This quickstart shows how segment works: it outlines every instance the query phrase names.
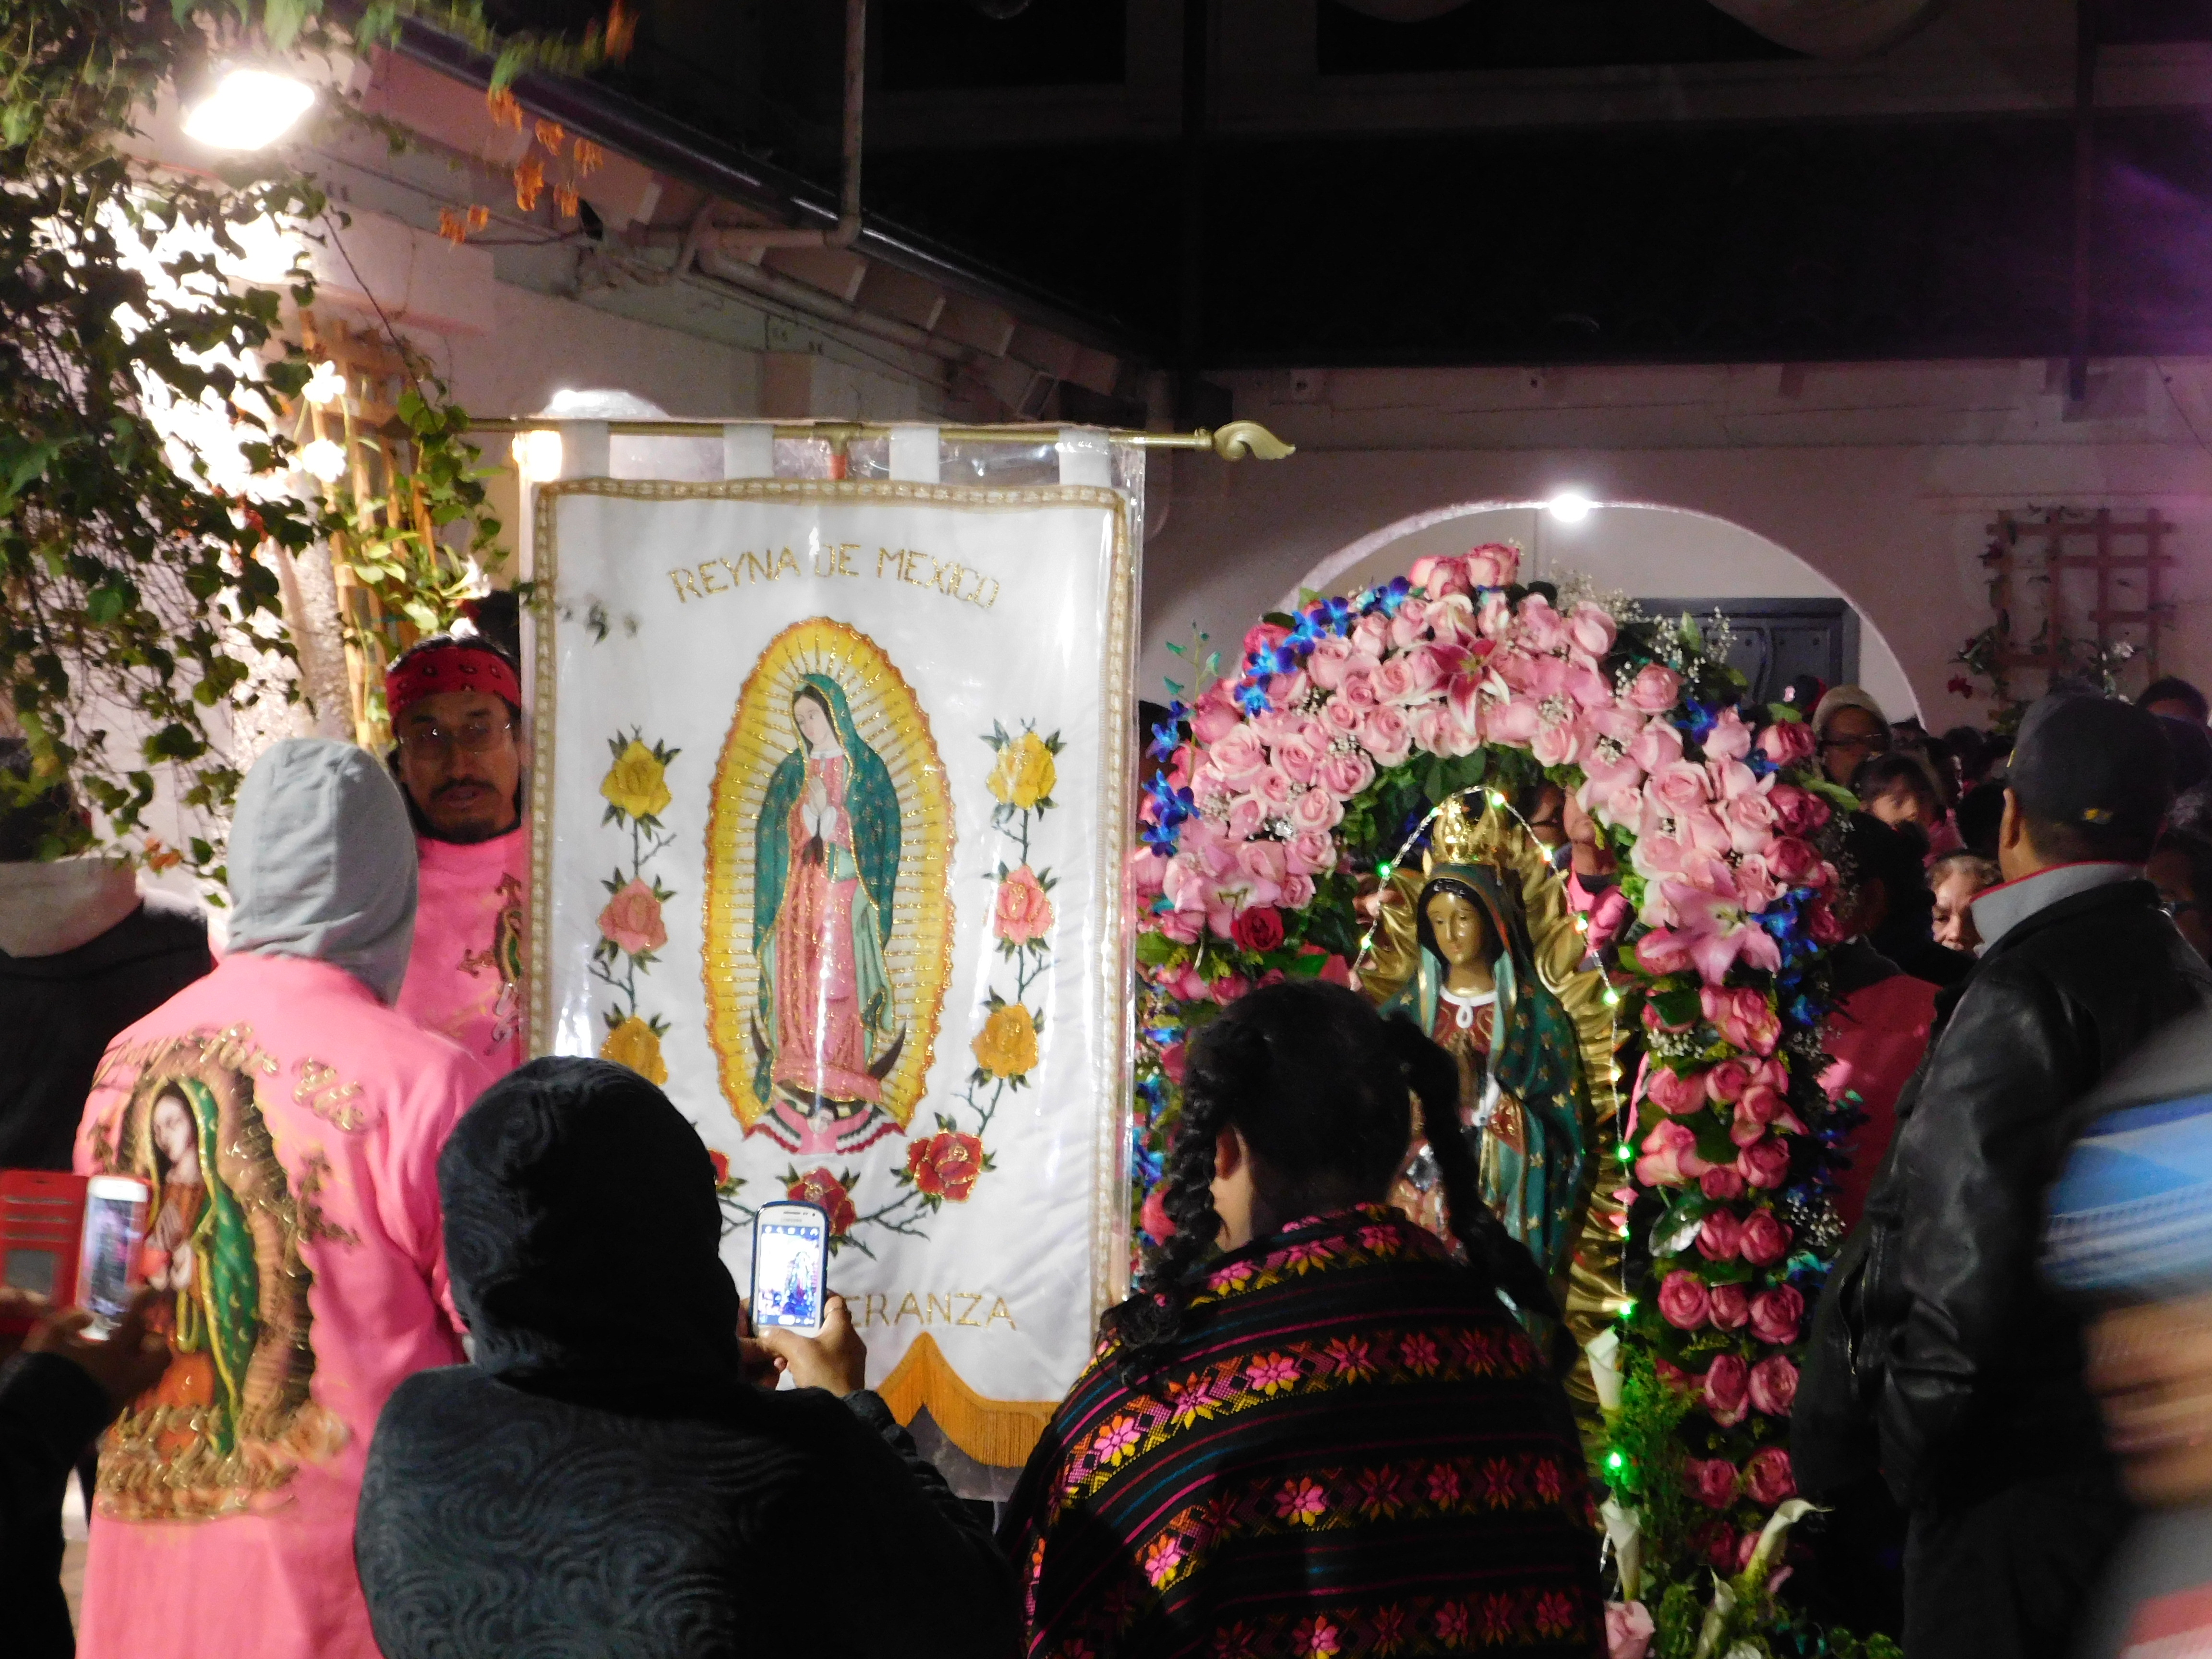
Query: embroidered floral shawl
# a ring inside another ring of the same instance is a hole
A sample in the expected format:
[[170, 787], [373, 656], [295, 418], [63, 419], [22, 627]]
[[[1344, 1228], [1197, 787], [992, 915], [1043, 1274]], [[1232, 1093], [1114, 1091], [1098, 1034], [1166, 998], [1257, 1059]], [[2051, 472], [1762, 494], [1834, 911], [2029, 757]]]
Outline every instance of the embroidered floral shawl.
[[1498, 1650], [1587, 1656], [1599, 1650], [1601, 1614], [1583, 1468], [1564, 1401], [1531, 1343], [1489, 1293], [1428, 1234], [1379, 1204], [1308, 1218], [1209, 1265], [1176, 1354], [1135, 1389], [1120, 1382], [1115, 1345], [1104, 1344], [1045, 1432], [1010, 1504], [1001, 1538], [1023, 1571], [1031, 1659], [1108, 1659], [1109, 1656], [1340, 1659]]

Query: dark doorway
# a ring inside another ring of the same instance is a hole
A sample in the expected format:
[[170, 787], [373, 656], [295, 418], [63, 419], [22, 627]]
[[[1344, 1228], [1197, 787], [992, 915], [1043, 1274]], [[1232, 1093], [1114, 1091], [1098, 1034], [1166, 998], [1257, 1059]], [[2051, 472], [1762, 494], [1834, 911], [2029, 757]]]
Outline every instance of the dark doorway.
[[1828, 685], [1857, 683], [1860, 658], [1859, 617], [1844, 600], [1830, 599], [1705, 599], [1649, 598], [1638, 601], [1651, 616], [1670, 617], [1686, 613], [1701, 623], [1717, 612], [1729, 618], [1734, 639], [1727, 659], [1749, 681], [1753, 700], [1761, 703], [1776, 701], [1790, 679], [1809, 672]]

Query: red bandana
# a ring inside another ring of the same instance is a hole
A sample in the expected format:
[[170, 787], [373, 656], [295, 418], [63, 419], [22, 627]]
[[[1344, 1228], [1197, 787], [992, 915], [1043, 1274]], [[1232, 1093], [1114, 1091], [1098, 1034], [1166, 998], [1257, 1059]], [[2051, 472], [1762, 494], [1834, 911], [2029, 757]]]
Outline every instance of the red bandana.
[[458, 641], [416, 653], [389, 669], [386, 677], [387, 717], [395, 724], [408, 708], [428, 696], [448, 691], [477, 690], [494, 695], [519, 708], [522, 702], [517, 673], [505, 659], [488, 647]]

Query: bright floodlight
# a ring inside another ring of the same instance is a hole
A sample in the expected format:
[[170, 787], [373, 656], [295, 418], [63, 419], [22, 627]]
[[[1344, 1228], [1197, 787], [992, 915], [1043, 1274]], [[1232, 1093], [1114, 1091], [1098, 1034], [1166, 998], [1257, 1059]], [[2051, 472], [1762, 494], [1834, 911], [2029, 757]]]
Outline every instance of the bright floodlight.
[[293, 77], [259, 70], [239, 69], [227, 74], [211, 94], [187, 113], [183, 128], [188, 137], [213, 149], [253, 151], [267, 145], [285, 133], [315, 101], [313, 88]]
[[560, 477], [563, 457], [562, 436], [558, 430], [538, 429], [515, 434], [509, 449], [519, 471], [526, 481], [546, 482]]
[[1589, 496], [1577, 491], [1569, 490], [1556, 495], [1546, 503], [1547, 510], [1557, 520], [1569, 525], [1586, 520], [1595, 504]]

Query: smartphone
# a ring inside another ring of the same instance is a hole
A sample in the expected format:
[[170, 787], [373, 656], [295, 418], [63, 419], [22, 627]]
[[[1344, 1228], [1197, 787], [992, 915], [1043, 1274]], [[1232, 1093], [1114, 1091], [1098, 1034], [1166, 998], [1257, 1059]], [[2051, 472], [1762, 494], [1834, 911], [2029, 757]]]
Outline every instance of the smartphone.
[[826, 1212], [818, 1206], [794, 1200], [776, 1200], [762, 1205], [755, 1218], [750, 1304], [752, 1322], [757, 1329], [783, 1328], [810, 1336], [819, 1333], [823, 1318], [830, 1229]]
[[140, 1250], [152, 1194], [148, 1183], [129, 1176], [94, 1176], [88, 1183], [76, 1303], [93, 1316], [86, 1334], [103, 1339], [115, 1328], [129, 1308], [142, 1279]]

